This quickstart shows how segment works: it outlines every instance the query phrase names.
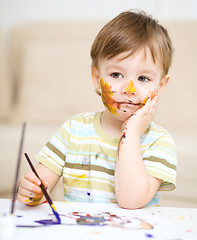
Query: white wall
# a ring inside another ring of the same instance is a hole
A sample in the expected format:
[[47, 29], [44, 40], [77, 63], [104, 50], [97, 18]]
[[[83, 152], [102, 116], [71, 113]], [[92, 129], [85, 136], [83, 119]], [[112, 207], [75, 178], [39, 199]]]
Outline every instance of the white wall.
[[126, 10], [133, 8], [139, 8], [144, 10], [160, 20], [185, 19], [197, 19], [197, 0], [96, 0], [27, 0], [0, 0], [0, 31], [6, 32], [15, 24], [32, 21], [45, 20], [56, 20], [63, 19], [78, 20], [80, 19], [85, 20], [90, 19], [94, 20], [101, 19], [105, 19], [107, 20], [112, 18], [120, 12]]

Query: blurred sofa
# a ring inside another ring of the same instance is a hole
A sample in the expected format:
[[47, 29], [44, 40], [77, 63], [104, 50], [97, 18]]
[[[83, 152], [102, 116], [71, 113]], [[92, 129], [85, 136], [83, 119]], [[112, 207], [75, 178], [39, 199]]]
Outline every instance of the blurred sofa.
[[[85, 111], [99, 111], [103, 109], [100, 97], [95, 93], [91, 79], [90, 68], [91, 60], [89, 54], [92, 43], [96, 35], [105, 22], [65, 22], [37, 22], [14, 26], [6, 37], [0, 32], [0, 198], [11, 197], [20, 138], [23, 121], [27, 123], [23, 152], [28, 152], [35, 164], [34, 156], [59, 126], [68, 118], [77, 113]], [[196, 147], [197, 129], [196, 125], [197, 121], [197, 97], [196, 93], [197, 85], [196, 75], [197, 51], [197, 22], [179, 22], [163, 22], [167, 28], [174, 44], [174, 57], [172, 67], [170, 71], [171, 79], [167, 88], [161, 97], [157, 114], [154, 121], [167, 128], [175, 140], [177, 147], [178, 160], [177, 179], [177, 189], [171, 192], [163, 192], [162, 205], [190, 207], [197, 207], [197, 192], [196, 188], [197, 180], [197, 152]], [[52, 196], [56, 200], [63, 200], [63, 195], [61, 180]], [[20, 176], [29, 169], [23, 156]]]

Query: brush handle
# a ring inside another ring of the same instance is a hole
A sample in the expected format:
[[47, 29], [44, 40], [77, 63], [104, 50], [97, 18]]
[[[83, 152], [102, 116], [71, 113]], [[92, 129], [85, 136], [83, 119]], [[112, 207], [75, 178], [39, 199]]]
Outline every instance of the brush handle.
[[43, 184], [41, 179], [36, 171], [36, 170], [33, 165], [27, 153], [24, 154], [30, 166], [30, 167], [35, 174], [39, 179], [41, 182], [40, 186], [43, 193], [51, 208], [58, 221], [59, 222], [60, 222], [60, 218], [58, 213], [47, 191]]
[[34, 173], [39, 179], [41, 182], [40, 186], [43, 193], [46, 198], [46, 199], [49, 203], [50, 205], [53, 204], [51, 199], [43, 184], [41, 179], [37, 173], [29, 157], [27, 153], [24, 154], [29, 164], [31, 169]]
[[15, 201], [17, 190], [17, 186], [19, 174], [21, 159], [22, 150], [24, 138], [25, 129], [26, 125], [26, 123], [23, 123], [22, 132], [22, 134], [20, 144], [18, 157], [17, 162], [16, 172], [13, 191], [12, 201], [11, 210], [11, 214], [13, 214], [15, 205]]

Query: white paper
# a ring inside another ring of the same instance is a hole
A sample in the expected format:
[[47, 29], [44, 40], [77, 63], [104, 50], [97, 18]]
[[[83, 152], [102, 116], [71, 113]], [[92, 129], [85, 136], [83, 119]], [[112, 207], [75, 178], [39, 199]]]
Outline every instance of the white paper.
[[[52, 239], [54, 240], [58, 238], [62, 239], [77, 240], [101, 239], [103, 240], [116, 239], [120, 240], [124, 239], [141, 240], [155, 239], [168, 240], [173, 240], [177, 239], [186, 240], [186, 239], [191, 240], [197, 239], [197, 234], [194, 232], [186, 232], [184, 228], [165, 220], [159, 218], [149, 213], [142, 209], [136, 210], [128, 210], [120, 208], [117, 204], [73, 203], [67, 203], [53, 202], [60, 216], [62, 221], [61, 225], [44, 226], [34, 221], [54, 218], [50, 207], [47, 203], [34, 207], [28, 207], [16, 202], [15, 207], [16, 225], [23, 225], [40, 226], [38, 227], [24, 227], [22, 228], [16, 227], [16, 233], [14, 239], [19, 240], [26, 239], [30, 240], [41, 239]], [[82, 225], [77, 223], [76, 219], [79, 219], [79, 216], [74, 216], [73, 212], [79, 212], [80, 217], [83, 213], [86, 217], [88, 213], [92, 217], [99, 217], [108, 219], [103, 226], [96, 226]], [[1, 205], [0, 210], [9, 212], [9, 200], [0, 200]], [[115, 215], [113, 221], [109, 221], [107, 212]]]

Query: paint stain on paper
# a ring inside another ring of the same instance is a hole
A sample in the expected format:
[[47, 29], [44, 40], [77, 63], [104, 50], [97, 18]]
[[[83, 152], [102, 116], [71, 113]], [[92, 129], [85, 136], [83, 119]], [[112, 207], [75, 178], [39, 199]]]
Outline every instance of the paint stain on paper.
[[53, 225], [62, 224], [58, 222], [51, 219], [44, 219], [42, 220], [38, 220], [34, 222], [39, 223], [43, 225]]
[[107, 225], [106, 220], [103, 218], [88, 216], [83, 216], [79, 218], [76, 221], [78, 224], [83, 225], [98, 226], [102, 226]]
[[[59, 225], [57, 224], [66, 225], [78, 225], [97, 226], [107, 226], [116, 227], [124, 229], [133, 230], [142, 229], [147, 230], [152, 229], [155, 227], [147, 221], [135, 215], [129, 214], [131, 215], [126, 216], [111, 212], [100, 212], [91, 214], [87, 212], [69, 212], [65, 214], [60, 213], [60, 214], [62, 221], [61, 223], [52, 219], [43, 219], [35, 220], [35, 223], [39, 223], [41, 225], [17, 225], [17, 227], [36, 227], [54, 225]], [[54, 214], [48, 214], [51, 216]]]

